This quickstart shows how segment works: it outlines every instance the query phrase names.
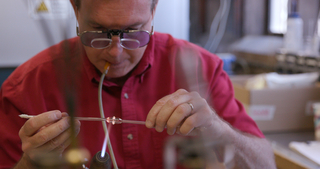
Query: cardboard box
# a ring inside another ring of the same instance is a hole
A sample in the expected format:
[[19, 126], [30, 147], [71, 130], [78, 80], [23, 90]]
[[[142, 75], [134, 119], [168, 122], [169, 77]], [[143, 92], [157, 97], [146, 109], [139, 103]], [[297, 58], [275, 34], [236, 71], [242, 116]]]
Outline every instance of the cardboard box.
[[245, 81], [252, 76], [243, 75], [238, 76], [234, 76], [230, 77], [235, 91], [235, 96], [239, 101], [243, 103], [248, 113], [256, 122], [260, 129], [264, 132], [296, 131], [307, 130], [313, 130], [314, 128], [312, 105], [313, 101], [314, 102], [320, 101], [320, 87], [308, 87], [294, 88], [272, 89], [248, 90], [244, 87]]

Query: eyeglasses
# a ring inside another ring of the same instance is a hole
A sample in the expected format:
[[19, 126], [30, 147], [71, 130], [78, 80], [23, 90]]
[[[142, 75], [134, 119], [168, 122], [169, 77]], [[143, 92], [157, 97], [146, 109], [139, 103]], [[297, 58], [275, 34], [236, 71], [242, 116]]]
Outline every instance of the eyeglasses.
[[142, 47], [148, 44], [150, 39], [150, 37], [153, 33], [153, 25], [151, 33], [145, 30], [123, 30], [115, 29], [103, 31], [85, 31], [80, 34], [79, 35], [78, 28], [77, 26], [77, 35], [80, 36], [81, 41], [83, 45], [91, 47], [98, 49], [101, 49], [106, 48], [110, 46], [112, 42], [112, 36], [120, 36], [120, 44], [123, 48], [127, 49], [132, 50]]

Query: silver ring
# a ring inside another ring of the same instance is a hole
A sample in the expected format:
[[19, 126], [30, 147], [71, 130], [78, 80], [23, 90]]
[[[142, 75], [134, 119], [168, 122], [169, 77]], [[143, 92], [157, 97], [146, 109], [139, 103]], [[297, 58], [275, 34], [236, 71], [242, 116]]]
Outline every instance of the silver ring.
[[191, 108], [191, 113], [194, 109], [194, 108], [193, 104], [192, 104], [188, 102], [186, 102]]

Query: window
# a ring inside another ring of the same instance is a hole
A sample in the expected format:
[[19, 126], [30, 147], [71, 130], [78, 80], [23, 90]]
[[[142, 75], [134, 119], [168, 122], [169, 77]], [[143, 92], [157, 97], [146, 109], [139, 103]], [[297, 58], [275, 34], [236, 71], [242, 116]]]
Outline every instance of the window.
[[287, 23], [288, 7], [288, 0], [269, 0], [269, 18], [268, 31], [273, 34], [283, 34], [286, 32], [287, 26], [286, 21]]

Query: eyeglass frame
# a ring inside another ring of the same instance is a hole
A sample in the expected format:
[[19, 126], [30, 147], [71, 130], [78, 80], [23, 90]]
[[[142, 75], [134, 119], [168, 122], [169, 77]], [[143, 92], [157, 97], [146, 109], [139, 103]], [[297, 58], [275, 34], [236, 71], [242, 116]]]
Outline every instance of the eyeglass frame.
[[[146, 30], [128, 30], [116, 29], [112, 29], [96, 31], [84, 31], [80, 33], [79, 32], [79, 28], [77, 25], [76, 30], [77, 36], [81, 37], [84, 33], [108, 33], [108, 37], [109, 35], [109, 33], [111, 37], [112, 38], [113, 35], [114, 37], [114, 33], [117, 33], [116, 36], [119, 36], [121, 41], [123, 33], [142, 32], [140, 31], [147, 32], [149, 35], [149, 40], [147, 44], [143, 46], [141, 46], [137, 48], [136, 49], [143, 47], [147, 45], [148, 45], [149, 41], [150, 41], [150, 37], [154, 34], [154, 27], [152, 24], [151, 31], [152, 32], [150, 32]], [[103, 48], [94, 48], [96, 49], [102, 49], [107, 48], [111, 45], [112, 41], [112, 39], [111, 39], [110, 44]], [[134, 50], [134, 49], [130, 49], [125, 47], [120, 43], [121, 46], [126, 49], [130, 50]], [[88, 46], [93, 48], [95, 47], [90, 46]], [[131, 40], [135, 40], [137, 39], [133, 39]], [[108, 39], [110, 38], [106, 38]], [[87, 46], [86, 44], [85, 46]], [[111, 31], [113, 32], [110, 32]]]

